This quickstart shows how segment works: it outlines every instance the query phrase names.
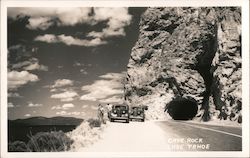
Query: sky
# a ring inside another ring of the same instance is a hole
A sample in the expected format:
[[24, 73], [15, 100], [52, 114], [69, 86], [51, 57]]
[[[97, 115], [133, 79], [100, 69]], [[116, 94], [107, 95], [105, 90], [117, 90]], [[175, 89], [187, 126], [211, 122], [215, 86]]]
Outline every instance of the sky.
[[115, 104], [123, 102], [123, 83], [131, 50], [135, 43], [138, 37], [138, 33], [140, 16], [145, 10], [145, 8], [88, 8], [8, 8], [8, 74], [8, 119], [12, 119], [25, 118], [37, 116], [51, 117], [58, 116], [67, 116], [87, 119], [96, 116], [97, 105], [111, 103]]

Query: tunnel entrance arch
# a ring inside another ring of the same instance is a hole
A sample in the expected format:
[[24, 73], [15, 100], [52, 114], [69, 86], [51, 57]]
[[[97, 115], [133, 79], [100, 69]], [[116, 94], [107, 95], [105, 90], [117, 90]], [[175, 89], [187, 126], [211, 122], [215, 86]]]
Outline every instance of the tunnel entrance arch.
[[198, 110], [198, 106], [196, 100], [192, 98], [190, 98], [178, 97], [173, 100], [166, 105], [165, 109], [174, 120], [192, 120], [196, 115]]

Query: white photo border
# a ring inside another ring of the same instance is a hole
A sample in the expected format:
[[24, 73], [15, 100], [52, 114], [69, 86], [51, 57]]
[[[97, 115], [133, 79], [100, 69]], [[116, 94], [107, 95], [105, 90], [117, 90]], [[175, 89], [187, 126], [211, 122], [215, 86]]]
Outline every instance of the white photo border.
[[[249, 157], [249, 116], [250, 112], [249, 105], [249, 33], [249, 0], [174, 0], [154, 0], [150, 1], [140, 0], [113, 0], [105, 1], [107, 0], [72, 1], [43, 1], [31, 0], [27, 1], [19, 0], [2, 0], [1, 3], [1, 58], [0, 62], [1, 68], [0, 74], [1, 82], [0, 89], [1, 87], [1, 114], [0, 112], [1, 120], [1, 137], [0, 141], [1, 157], [6, 158], [29, 158], [58, 157], [62, 158], [73, 157]], [[238, 6], [242, 8], [242, 79], [242, 97], [243, 103], [242, 107], [243, 109], [242, 113], [243, 118], [242, 129], [242, 151], [232, 152], [157, 152], [146, 152], [142, 153], [138, 152], [121, 152], [117, 153], [113, 152], [96, 152], [92, 153], [72, 152], [46, 153], [48, 152], [40, 153], [35, 153], [23, 152], [25, 153], [8, 152], [7, 125], [7, 8], [10, 7], [91, 7], [89, 6], [102, 7], [149, 7], [147, 6], [156, 7], [183, 7], [185, 6], [200, 7], [229, 6]]]

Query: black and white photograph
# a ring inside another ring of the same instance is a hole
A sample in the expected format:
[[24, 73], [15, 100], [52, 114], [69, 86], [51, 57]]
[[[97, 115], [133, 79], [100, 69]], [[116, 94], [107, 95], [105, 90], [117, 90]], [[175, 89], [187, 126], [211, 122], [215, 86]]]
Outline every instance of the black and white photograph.
[[243, 44], [249, 42], [244, 34], [245, 16], [242, 0], [238, 5], [179, 6], [167, 5], [116, 6], [98, 5], [61, 6], [57, 4], [65, 1], [55, 2], [51, 5], [39, 6], [34, 0], [31, 5], [5, 4], [2, 10], [1, 18], [5, 19], [5, 25], [1, 27], [1, 98], [1, 157], [18, 157], [29, 153], [36, 154], [45, 154], [52, 153], [53, 158], [62, 153], [78, 157], [84, 156], [129, 157], [134, 156], [159, 157], [179, 156], [181, 152], [185, 158], [190, 152], [194, 157], [217, 156], [249, 157], [249, 131], [244, 132], [249, 125], [249, 82], [244, 77], [248, 78], [249, 60], [243, 57], [249, 57], [249, 47]]

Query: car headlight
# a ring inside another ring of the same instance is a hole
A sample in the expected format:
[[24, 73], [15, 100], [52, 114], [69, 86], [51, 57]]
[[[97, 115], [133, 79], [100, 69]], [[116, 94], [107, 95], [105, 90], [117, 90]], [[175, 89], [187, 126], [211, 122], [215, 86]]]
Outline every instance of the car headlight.
[[124, 114], [125, 114], [125, 111], [121, 112]]

